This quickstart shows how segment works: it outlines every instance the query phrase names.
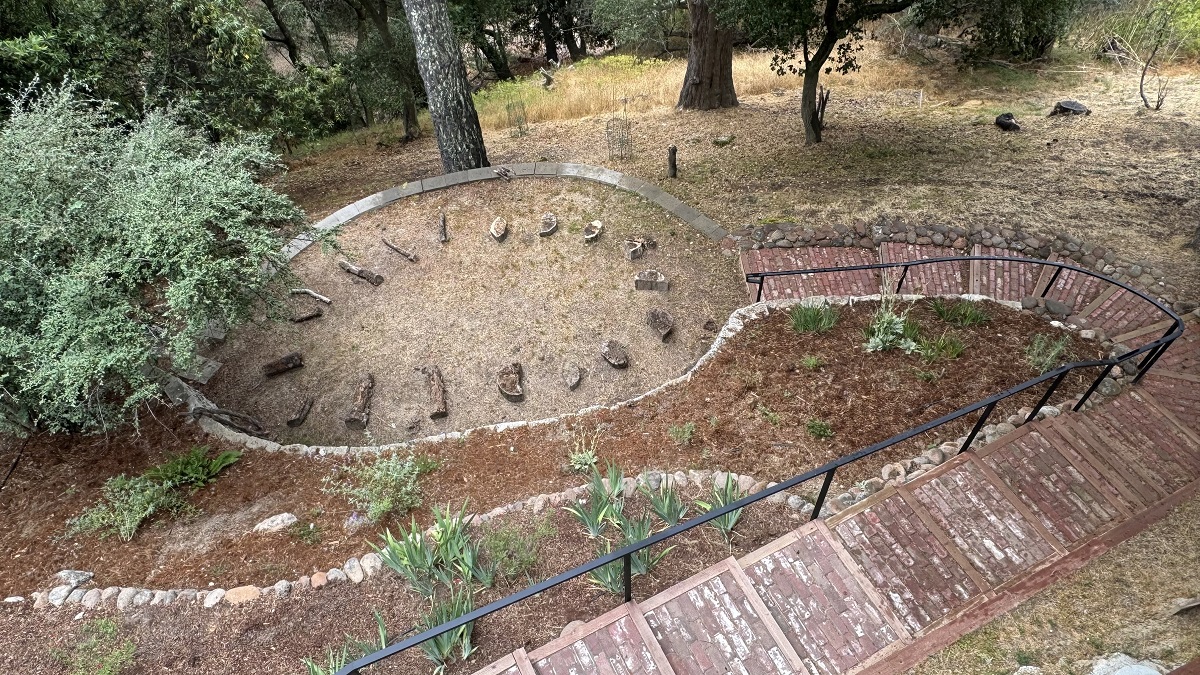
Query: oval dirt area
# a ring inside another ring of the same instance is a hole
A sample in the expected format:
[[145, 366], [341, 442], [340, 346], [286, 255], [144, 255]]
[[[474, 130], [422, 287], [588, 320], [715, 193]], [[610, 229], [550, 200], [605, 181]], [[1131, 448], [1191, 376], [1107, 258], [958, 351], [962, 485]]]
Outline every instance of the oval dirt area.
[[[315, 245], [293, 260], [300, 283], [333, 300], [328, 306], [306, 296], [290, 297], [290, 309], [296, 317], [320, 308], [322, 317], [299, 323], [260, 322], [231, 332], [211, 356], [225, 364], [203, 389], [219, 405], [255, 416], [282, 443], [374, 445], [499, 422], [543, 418], [632, 397], [684, 372], [709, 347], [716, 333], [709, 329], [746, 301], [735, 258], [723, 257], [714, 242], [635, 195], [577, 181], [526, 179], [477, 183], [404, 200], [348, 223], [338, 240], [346, 255], [323, 252]], [[369, 372], [375, 381], [370, 420], [364, 432], [349, 431], [344, 421], [360, 381]], [[449, 416], [432, 420], [427, 378], [419, 369], [436, 364], [445, 378]], [[497, 389], [496, 373], [513, 363], [522, 364], [524, 399], [509, 402]], [[261, 366], [290, 352], [302, 353], [305, 366], [270, 379], [262, 375]], [[667, 276], [669, 291], [634, 290], [634, 274], [651, 268]], [[617, 370], [602, 359], [600, 346], [609, 339], [628, 347], [629, 367]], [[652, 309], [667, 310], [677, 324], [665, 343], [647, 322]], [[658, 244], [635, 261], [626, 260], [622, 242], [635, 238], [651, 238]], [[348, 257], [355, 265], [384, 275], [379, 287], [342, 270], [337, 263]], [[309, 396], [316, 401], [304, 425], [290, 429], [285, 423]], [[559, 227], [551, 236], [538, 236], [544, 213], [555, 213]], [[600, 219], [605, 229], [595, 242], [584, 243], [583, 227]], [[581, 383], [572, 391], [563, 380], [570, 363], [583, 371]], [[508, 235], [499, 243], [488, 232], [497, 216], [507, 221]], [[384, 245], [382, 238], [419, 256], [414, 264]], [[445, 212], [450, 242], [439, 243], [438, 220]]]

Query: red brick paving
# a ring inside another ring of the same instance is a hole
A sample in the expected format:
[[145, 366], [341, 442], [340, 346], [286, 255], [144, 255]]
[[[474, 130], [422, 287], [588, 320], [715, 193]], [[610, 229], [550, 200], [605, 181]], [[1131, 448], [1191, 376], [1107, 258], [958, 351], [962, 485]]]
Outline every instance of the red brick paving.
[[[876, 251], [851, 247], [807, 247], [803, 248], [777, 248], [746, 251], [741, 255], [744, 273], [813, 269], [865, 265], [879, 263]], [[860, 296], [880, 293], [880, 274], [878, 270], [858, 270], [856, 271], [770, 277], [764, 281], [763, 299], [800, 298], [814, 296]], [[747, 285], [752, 299], [757, 295], [757, 285]]]
[[[965, 294], [969, 292], [969, 265], [965, 262], [950, 262], [915, 266], [910, 267], [899, 292], [908, 294], [941, 295]], [[948, 247], [887, 242], [881, 245], [881, 256], [884, 262], [898, 262], [936, 258], [962, 256], [961, 251]], [[901, 268], [896, 268], [888, 271], [893, 291], [902, 274]]]
[[[976, 277], [977, 288], [974, 292], [991, 297], [997, 300], [1018, 301], [1032, 294], [1039, 275], [1044, 266], [1032, 262], [978, 261]], [[1009, 250], [986, 246], [976, 246], [975, 255], [988, 256], [1002, 256], [1025, 260], [1020, 254]]]
[[529, 659], [537, 675], [572, 675], [583, 672], [600, 672], [615, 675], [637, 675], [661, 672], [655, 660], [658, 647], [651, 636], [643, 636], [629, 611], [637, 606], [628, 606], [590, 623], [581, 630], [579, 639], [557, 641], [529, 654]]
[[1064, 268], [1047, 291], [1044, 297], [1062, 302], [1072, 308], [1072, 313], [1076, 313], [1087, 306], [1102, 292], [1110, 286], [1106, 281], [1094, 276]]

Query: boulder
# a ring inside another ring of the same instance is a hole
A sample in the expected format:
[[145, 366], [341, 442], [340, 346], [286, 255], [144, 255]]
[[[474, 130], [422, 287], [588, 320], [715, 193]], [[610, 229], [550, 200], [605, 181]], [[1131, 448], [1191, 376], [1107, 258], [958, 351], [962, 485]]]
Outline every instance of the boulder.
[[224, 600], [231, 605], [237, 605], [259, 599], [262, 593], [259, 587], [250, 585], [252, 586], [242, 586], [227, 590], [224, 594]]
[[380, 555], [372, 552], [363, 556], [360, 561], [364, 574], [368, 578], [372, 577], [379, 573], [382, 569], [382, 559]]
[[1064, 115], [1089, 115], [1091, 111], [1085, 106], [1077, 101], [1071, 100], [1064, 100], [1056, 103], [1049, 116]]
[[634, 286], [635, 290], [642, 290], [665, 291], [669, 290], [669, 282], [666, 276], [656, 270], [644, 270], [636, 274], [634, 278]]
[[1023, 309], [1030, 310], [1037, 308], [1039, 304], [1039, 298], [1032, 296], [1027, 296], [1022, 298], [1020, 302]]
[[512, 402], [519, 402], [523, 400], [524, 396], [522, 384], [522, 367], [520, 363], [514, 362], [500, 369], [496, 378], [496, 384], [501, 394], [508, 400]]
[[601, 355], [613, 368], [623, 369], [629, 367], [629, 357], [627, 349], [623, 344], [614, 340], [607, 340], [601, 346]]
[[54, 575], [61, 583], [70, 586], [72, 590], [88, 582], [94, 577], [94, 573], [88, 571], [74, 570], [61, 570]]
[[211, 608], [216, 606], [224, 597], [227, 592], [223, 589], [218, 588], [207, 592], [203, 601], [203, 606], [206, 608]]
[[270, 517], [261, 521], [254, 526], [253, 531], [257, 533], [272, 533], [281, 531], [296, 523], [298, 519], [293, 513], [284, 512]]
[[647, 314], [647, 323], [664, 343], [675, 327], [675, 319], [666, 310], [660, 309], [652, 309]]
[[365, 573], [360, 562], [357, 558], [353, 557], [346, 561], [343, 567], [344, 572], [351, 582], [356, 584], [362, 582], [365, 577]]
[[1057, 317], [1067, 317], [1072, 311], [1071, 307], [1065, 303], [1054, 299], [1047, 298], [1045, 302], [1046, 311]]

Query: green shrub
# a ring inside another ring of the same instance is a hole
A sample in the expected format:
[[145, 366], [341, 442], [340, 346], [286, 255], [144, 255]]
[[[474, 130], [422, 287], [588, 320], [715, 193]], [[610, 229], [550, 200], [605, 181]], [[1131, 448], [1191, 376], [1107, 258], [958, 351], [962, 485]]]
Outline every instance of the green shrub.
[[439, 590], [454, 591], [457, 584], [477, 582], [484, 586], [491, 586], [494, 574], [493, 568], [482, 560], [480, 545], [469, 537], [470, 522], [466, 517], [466, 502], [457, 513], [435, 507], [433, 513], [435, 522], [428, 536], [413, 519], [409, 529], [400, 528], [401, 538], [394, 537], [388, 529], [380, 537], [384, 546], [371, 545], [389, 569], [405, 579], [410, 589], [432, 602], [436, 599]]
[[154, 481], [144, 476], [127, 477], [123, 474], [107, 479], [102, 489], [102, 498], [100, 502], [84, 511], [81, 515], [68, 521], [68, 537], [83, 533], [96, 532], [103, 538], [116, 534], [121, 541], [130, 541], [141, 524], [157, 514], [163, 513], [178, 514], [191, 508], [179, 494], [168, 485]]
[[821, 357], [813, 355], [807, 355], [802, 358], [800, 362], [803, 367], [811, 371], [816, 370], [826, 364]]
[[767, 407], [761, 404], [756, 404], [756, 410], [767, 422], [773, 426], [778, 426], [781, 422], [781, 416]]
[[885, 351], [898, 348], [911, 355], [918, 347], [916, 340], [919, 336], [919, 326], [907, 317], [907, 311], [897, 313], [894, 306], [895, 300], [890, 296], [885, 296], [873, 314], [868, 326], [863, 330], [866, 341], [864, 347], [868, 352]]
[[[623, 561], [618, 560], [602, 566], [588, 573], [589, 582], [602, 590], [615, 595], [623, 595], [624, 590], [623, 569]], [[606, 540], [602, 540], [597, 543], [596, 557], [601, 557], [612, 552], [612, 544]]]
[[820, 439], [827, 439], [832, 437], [834, 433], [829, 423], [819, 419], [813, 418], [806, 423], [806, 430], [813, 438]]
[[[703, 514], [723, 507], [745, 497], [749, 493], [743, 492], [730, 474], [726, 474], [724, 484], [720, 486], [714, 485], [712, 493], [712, 500], [708, 502], [702, 501], [697, 501], [697, 505]], [[727, 542], [731, 542], [733, 531], [740, 518], [742, 509], [739, 508], [714, 519], [709, 523], [723, 535]]]
[[966, 300], [960, 300], [951, 305], [941, 298], [936, 298], [930, 301], [930, 307], [941, 320], [960, 327], [970, 327], [989, 322], [992, 318], [979, 307], [977, 303]]
[[419, 505], [421, 500], [419, 481], [421, 475], [437, 465], [410, 454], [405, 457], [395, 455], [380, 457], [372, 462], [359, 461], [340, 470], [346, 474], [345, 478], [326, 477], [324, 492], [346, 498], [354, 507], [363, 511], [371, 522], [377, 522], [385, 516], [392, 513], [401, 514]]
[[686, 446], [691, 442], [696, 426], [694, 422], [688, 422], [684, 424], [672, 426], [668, 429], [668, 433], [677, 445]]
[[1063, 335], [1057, 339], [1044, 334], [1036, 334], [1026, 349], [1026, 358], [1031, 367], [1040, 374], [1045, 373], [1058, 367], [1068, 357], [1069, 349], [1069, 336]]
[[106, 618], [88, 621], [81, 626], [81, 634], [82, 640], [74, 645], [70, 652], [56, 651], [52, 654], [66, 665], [69, 675], [116, 675], [134, 663], [135, 647], [131, 640], [119, 641], [117, 637], [118, 627], [115, 621]]
[[213, 482], [221, 471], [235, 463], [241, 458], [242, 453], [237, 451], [225, 451], [212, 458], [207, 457], [208, 448], [204, 446], [192, 447], [190, 452], [175, 456], [162, 464], [152, 467], [144, 472], [144, 476], [173, 488], [190, 487], [194, 491]]
[[791, 328], [798, 333], [813, 333], [817, 334], [826, 332], [832, 329], [840, 317], [838, 309], [826, 303], [821, 305], [809, 305], [801, 304], [793, 306], [789, 313]]
[[526, 535], [518, 527], [506, 524], [489, 530], [482, 538], [482, 548], [487, 558], [499, 574], [507, 579], [513, 579], [526, 574], [536, 565], [538, 555], [544, 541], [556, 536], [558, 532], [549, 517], [544, 517], [537, 525], [533, 533]]
[[952, 360], [958, 358], [965, 349], [964, 343], [957, 337], [944, 332], [940, 337], [932, 339], [918, 338], [918, 352], [926, 363], [932, 363], [940, 359]]

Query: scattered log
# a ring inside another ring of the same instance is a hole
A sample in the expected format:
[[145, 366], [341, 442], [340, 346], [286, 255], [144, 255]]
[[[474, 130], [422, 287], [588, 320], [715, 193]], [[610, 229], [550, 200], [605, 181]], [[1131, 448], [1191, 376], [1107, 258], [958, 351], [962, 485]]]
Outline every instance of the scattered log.
[[352, 404], [344, 419], [346, 428], [357, 431], [361, 431], [365, 429], [369, 420], [370, 410], [374, 384], [373, 375], [367, 372], [357, 386]]
[[614, 340], [607, 340], [601, 346], [601, 354], [605, 361], [615, 368], [622, 369], [629, 367], [629, 357], [627, 349], [623, 344]]
[[261, 369], [264, 376], [269, 377], [276, 376], [297, 368], [303, 367], [304, 363], [302, 355], [298, 352], [292, 352], [278, 359], [263, 365]]
[[662, 309], [651, 309], [647, 315], [647, 323], [664, 343], [675, 327], [675, 320], [670, 313]]
[[323, 312], [318, 308], [306, 313], [295, 316], [290, 320], [295, 323], [302, 323], [323, 316]]
[[585, 243], [592, 243], [599, 237], [603, 230], [603, 224], [600, 220], [595, 220], [583, 227], [583, 234]]
[[286, 423], [288, 427], [295, 428], [300, 426], [304, 423], [314, 404], [315, 398], [309, 397], [304, 400], [298, 409], [294, 414]]
[[563, 365], [562, 374], [563, 381], [569, 390], [574, 391], [580, 384], [583, 374], [582, 368], [576, 362], [568, 362]]
[[408, 260], [414, 263], [418, 262], [418, 258], [417, 254], [408, 251], [391, 242], [385, 238], [381, 238], [382, 242], [388, 247]]
[[623, 243], [623, 248], [624, 254], [627, 260], [632, 261], [642, 257], [644, 255], [645, 249], [643, 243], [637, 240], [625, 240]]
[[548, 212], [541, 216], [541, 226], [538, 233], [540, 237], [547, 237], [555, 233], [558, 228], [558, 223], [555, 214]]
[[1019, 131], [1022, 129], [1012, 113], [1003, 113], [995, 118], [995, 125], [1006, 131]]
[[224, 425], [242, 433], [253, 436], [260, 436], [265, 435], [265, 429], [258, 420], [248, 415], [221, 408], [205, 408], [197, 407], [188, 412], [182, 414], [197, 419], [202, 416], [208, 417]]
[[440, 243], [444, 244], [449, 242], [449, 236], [447, 226], [446, 214], [444, 212], [440, 214], [439, 235], [439, 239]]
[[634, 275], [634, 286], [635, 290], [642, 290], [665, 291], [669, 291], [669, 282], [666, 276], [656, 270], [643, 270]]
[[667, 178], [677, 178], [677, 147], [671, 144], [668, 148], [668, 159]]
[[331, 299], [307, 288], [295, 288], [290, 290], [290, 294], [303, 294], [308, 295], [327, 305], [332, 303]]
[[429, 392], [432, 409], [429, 416], [432, 419], [439, 419], [448, 416], [448, 411], [444, 381], [440, 369], [436, 366], [430, 366], [421, 370], [428, 376], [429, 384]]
[[379, 273], [353, 265], [346, 261], [339, 261], [339, 267], [345, 271], [353, 275], [363, 279], [375, 286], [381, 285], [384, 281], [384, 277]]
[[522, 384], [522, 368], [521, 364], [515, 362], [501, 369], [498, 374], [496, 380], [499, 391], [506, 399], [512, 402], [519, 402], [523, 400], [524, 396]]
[[489, 228], [489, 233], [497, 242], [501, 242], [506, 238], [508, 231], [507, 223], [503, 217], [497, 217], [492, 223]]

